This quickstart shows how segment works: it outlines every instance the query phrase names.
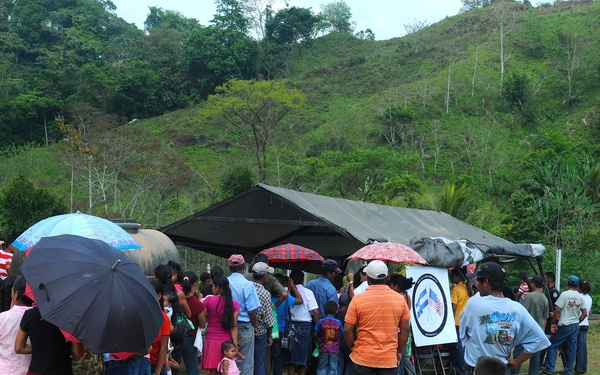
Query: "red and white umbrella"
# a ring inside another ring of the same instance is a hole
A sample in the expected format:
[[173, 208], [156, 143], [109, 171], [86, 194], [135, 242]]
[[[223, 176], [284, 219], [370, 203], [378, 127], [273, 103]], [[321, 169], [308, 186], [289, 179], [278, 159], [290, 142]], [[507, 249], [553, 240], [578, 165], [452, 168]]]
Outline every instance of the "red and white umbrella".
[[366, 261], [373, 260], [379, 260], [392, 263], [413, 264], [427, 265], [428, 263], [420, 254], [408, 246], [402, 244], [390, 242], [377, 242], [368, 245], [358, 250], [347, 258], [349, 260], [362, 260]]

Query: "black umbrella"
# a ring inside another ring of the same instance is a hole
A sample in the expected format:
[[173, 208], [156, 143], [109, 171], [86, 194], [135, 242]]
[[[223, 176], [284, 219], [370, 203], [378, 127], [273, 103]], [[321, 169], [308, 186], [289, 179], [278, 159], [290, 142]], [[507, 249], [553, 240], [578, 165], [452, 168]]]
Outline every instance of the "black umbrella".
[[43, 319], [70, 333], [95, 353], [118, 352], [129, 352], [146, 353], [157, 336], [163, 321], [163, 317], [155, 291], [139, 266], [127, 257], [124, 253], [113, 248], [105, 242], [73, 235], [63, 235], [42, 238], [32, 250], [20, 268], [32, 290]]

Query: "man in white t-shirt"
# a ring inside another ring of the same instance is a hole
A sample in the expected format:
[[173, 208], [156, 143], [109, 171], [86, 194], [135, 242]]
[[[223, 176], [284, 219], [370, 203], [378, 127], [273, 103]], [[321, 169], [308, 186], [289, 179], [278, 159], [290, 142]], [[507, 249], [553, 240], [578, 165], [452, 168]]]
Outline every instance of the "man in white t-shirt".
[[564, 375], [573, 375], [574, 362], [576, 354], [579, 329], [579, 324], [587, 315], [587, 311], [583, 304], [583, 300], [577, 289], [579, 282], [579, 278], [574, 275], [570, 275], [567, 282], [568, 290], [561, 294], [555, 304], [555, 310], [552, 319], [551, 329], [552, 333], [550, 339], [551, 345], [547, 348], [546, 367], [541, 369], [541, 373], [554, 374], [557, 351], [559, 347], [563, 346], [565, 352]]
[[[468, 370], [464, 373], [471, 374], [479, 357], [484, 356], [489, 356], [499, 359], [510, 369], [517, 367], [530, 358], [537, 352], [545, 348], [550, 344], [543, 331], [535, 320], [521, 304], [504, 297], [502, 290], [506, 274], [504, 269], [498, 263], [489, 262], [481, 264], [476, 273], [466, 275], [477, 279], [480, 297], [473, 297], [469, 299], [460, 318], [460, 338], [464, 347], [464, 357]], [[522, 345], [524, 351], [516, 358], [511, 360], [510, 355], [512, 348], [518, 345]]]

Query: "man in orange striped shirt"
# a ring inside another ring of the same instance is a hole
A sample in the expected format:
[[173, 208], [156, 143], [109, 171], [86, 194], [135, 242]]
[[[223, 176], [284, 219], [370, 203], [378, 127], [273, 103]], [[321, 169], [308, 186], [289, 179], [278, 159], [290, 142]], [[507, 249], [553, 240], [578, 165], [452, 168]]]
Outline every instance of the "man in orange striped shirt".
[[350, 357], [354, 364], [353, 369], [353, 375], [395, 375], [408, 337], [410, 316], [408, 307], [405, 300], [400, 294], [393, 291], [385, 284], [388, 276], [388, 269], [385, 263], [381, 261], [375, 260], [370, 262], [364, 270], [367, 274], [369, 286], [365, 292], [354, 297], [351, 301], [345, 318], [344, 335], [349, 347], [352, 351]]

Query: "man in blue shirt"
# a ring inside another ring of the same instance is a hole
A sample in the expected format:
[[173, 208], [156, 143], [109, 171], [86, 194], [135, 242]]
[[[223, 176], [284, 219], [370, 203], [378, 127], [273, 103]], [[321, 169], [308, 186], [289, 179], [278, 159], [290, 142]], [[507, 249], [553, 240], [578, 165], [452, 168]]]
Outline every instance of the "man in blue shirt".
[[233, 299], [239, 303], [240, 309], [238, 320], [238, 351], [246, 357], [244, 361], [237, 359], [241, 375], [252, 375], [254, 372], [254, 327], [256, 327], [256, 311], [261, 305], [255, 288], [252, 282], [248, 281], [244, 275], [246, 266], [244, 257], [240, 254], [233, 254], [228, 261], [231, 274], [228, 278]]
[[332, 301], [338, 304], [338, 300], [337, 291], [333, 285], [332, 280], [335, 278], [336, 274], [341, 274], [342, 272], [335, 260], [331, 259], [324, 259], [322, 267], [322, 275], [317, 279], [309, 281], [306, 285], [306, 288], [312, 291], [319, 307], [320, 316], [325, 317], [325, 305], [327, 301]]

